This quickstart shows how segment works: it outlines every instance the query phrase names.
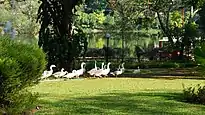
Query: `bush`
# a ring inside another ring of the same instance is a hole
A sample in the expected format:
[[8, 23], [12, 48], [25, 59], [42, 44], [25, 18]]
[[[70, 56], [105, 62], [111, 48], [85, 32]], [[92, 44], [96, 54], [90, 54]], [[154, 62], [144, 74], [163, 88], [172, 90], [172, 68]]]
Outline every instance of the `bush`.
[[187, 102], [196, 103], [205, 104], [205, 86], [201, 86], [199, 83], [196, 87], [192, 87], [184, 88], [183, 92], [183, 96], [184, 98]]
[[205, 74], [204, 75], [205, 71], [205, 43], [202, 43], [201, 46], [199, 46], [194, 49], [194, 53], [195, 59], [199, 66], [198, 69], [201, 74], [201, 76], [204, 76]]
[[26, 88], [34, 85], [38, 83], [43, 71], [44, 70], [46, 65], [46, 61], [45, 59], [46, 55], [43, 52], [38, 46], [29, 44], [25, 44], [12, 40], [5, 38], [0, 38], [0, 93], [0, 104], [4, 107], [2, 108], [6, 109], [8, 113], [17, 114], [15, 113], [20, 112], [27, 107], [28, 107], [34, 103], [36, 99], [36, 94], [31, 94], [33, 93], [28, 92]]

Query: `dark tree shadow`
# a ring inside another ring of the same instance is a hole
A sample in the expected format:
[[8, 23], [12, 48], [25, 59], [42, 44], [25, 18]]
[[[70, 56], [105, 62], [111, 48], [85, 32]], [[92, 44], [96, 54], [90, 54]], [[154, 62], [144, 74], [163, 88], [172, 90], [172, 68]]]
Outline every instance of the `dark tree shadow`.
[[[145, 114], [154, 115], [174, 115], [176, 114], [181, 115], [185, 115], [189, 114], [194, 115], [205, 114], [204, 110], [205, 106], [185, 103], [183, 101], [180, 93], [171, 93], [154, 91], [150, 91], [150, 93], [145, 92], [137, 93], [106, 93], [91, 97], [89, 96], [78, 98], [70, 98], [63, 100], [55, 102], [40, 101], [42, 105], [43, 104], [45, 108], [41, 111], [37, 113], [39, 114], [44, 113], [52, 113], [49, 111], [58, 115], [73, 115], [86, 114], [93, 115], [95, 114], [100, 115], [98, 114], [103, 115], [115, 114], [121, 115], [125, 114], [130, 115], [147, 115]], [[55, 110], [50, 110], [50, 108], [55, 108]]]

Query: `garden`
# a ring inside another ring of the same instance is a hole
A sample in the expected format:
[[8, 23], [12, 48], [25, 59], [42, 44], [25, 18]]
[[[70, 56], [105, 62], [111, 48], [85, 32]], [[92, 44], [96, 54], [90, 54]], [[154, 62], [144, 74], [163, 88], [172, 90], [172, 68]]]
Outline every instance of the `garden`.
[[114, 114], [143, 115], [157, 115], [161, 114], [170, 115], [179, 115], [183, 114], [204, 115], [205, 103], [205, 41], [205, 25], [204, 21], [205, 15], [205, 0], [138, 0], [140, 1], [131, 0], [31, 0], [24, 1], [20, 0], [0, 0], [0, 115], [42, 115], [46, 114], [61, 115], [72, 115], [87, 114], [92, 115], [105, 114], [116, 115]]

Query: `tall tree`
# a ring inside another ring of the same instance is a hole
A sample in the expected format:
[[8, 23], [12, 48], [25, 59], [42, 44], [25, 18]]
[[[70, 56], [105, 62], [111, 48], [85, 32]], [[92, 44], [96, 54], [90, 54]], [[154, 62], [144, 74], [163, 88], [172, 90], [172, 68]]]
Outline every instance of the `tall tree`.
[[[83, 1], [81, 0], [41, 0], [41, 4], [38, 11], [38, 21], [40, 22], [41, 26], [39, 33], [39, 43], [38, 41], [39, 46], [43, 48], [43, 50], [47, 53], [48, 57], [48, 60], [49, 64], [55, 64], [60, 68], [65, 68], [68, 70], [70, 70], [72, 66], [71, 66], [73, 61], [75, 57], [77, 57], [81, 50], [82, 46], [83, 40], [82, 41], [84, 35], [82, 31], [78, 29], [73, 28], [73, 18], [75, 10], [75, 6], [81, 3]], [[73, 31], [76, 30], [76, 32]]]

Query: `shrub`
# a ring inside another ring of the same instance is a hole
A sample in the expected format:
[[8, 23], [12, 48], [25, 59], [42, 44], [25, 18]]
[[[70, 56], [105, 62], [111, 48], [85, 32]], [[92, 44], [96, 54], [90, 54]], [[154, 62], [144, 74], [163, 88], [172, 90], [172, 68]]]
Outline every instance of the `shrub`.
[[184, 88], [183, 92], [183, 96], [184, 98], [187, 102], [196, 103], [205, 104], [205, 86], [201, 86], [199, 83], [196, 87], [192, 87]]
[[29, 106], [33, 104], [36, 99], [36, 94], [31, 94], [33, 93], [28, 92], [26, 88], [34, 85], [38, 83], [42, 73], [45, 68], [46, 64], [46, 60], [45, 59], [46, 55], [43, 52], [38, 46], [29, 44], [25, 44], [12, 40], [5, 38], [0, 38], [0, 93], [0, 104], [8, 111], [6, 112], [10, 112], [13, 114], [19, 112]]
[[201, 46], [199, 46], [194, 49], [194, 53], [195, 59], [198, 65], [199, 65], [198, 69], [201, 74], [201, 76], [204, 76], [205, 71], [204, 73], [205, 69], [205, 43], [202, 43]]

